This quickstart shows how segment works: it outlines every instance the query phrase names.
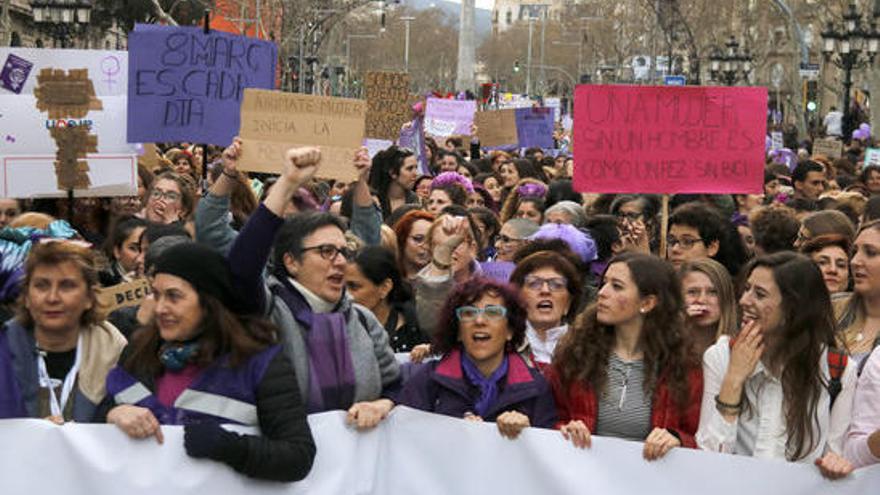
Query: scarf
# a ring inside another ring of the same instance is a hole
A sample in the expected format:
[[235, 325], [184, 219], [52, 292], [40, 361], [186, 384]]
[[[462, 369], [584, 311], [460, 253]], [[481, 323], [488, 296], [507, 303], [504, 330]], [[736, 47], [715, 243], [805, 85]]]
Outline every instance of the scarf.
[[299, 325], [306, 329], [304, 338], [309, 360], [308, 393], [306, 399], [307, 413], [313, 413], [341, 409], [346, 410], [353, 404], [355, 392], [355, 377], [346, 329], [347, 324], [345, 314], [338, 311], [319, 313], [314, 312], [304, 296], [285, 278], [280, 279], [283, 286], [273, 286], [272, 291], [286, 303]]
[[508, 356], [505, 354], [501, 363], [495, 371], [488, 377], [484, 377], [477, 367], [463, 350], [461, 353], [461, 361], [462, 369], [469, 381], [480, 389], [480, 396], [474, 405], [474, 410], [477, 415], [485, 419], [486, 414], [497, 400], [498, 394], [498, 383], [506, 376], [508, 369]]

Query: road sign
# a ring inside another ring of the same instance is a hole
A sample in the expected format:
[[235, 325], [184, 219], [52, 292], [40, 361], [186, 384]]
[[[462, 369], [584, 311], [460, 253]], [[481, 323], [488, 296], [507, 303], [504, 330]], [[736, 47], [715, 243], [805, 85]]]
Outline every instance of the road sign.
[[820, 66], [816, 63], [806, 63], [808, 64], [801, 63], [799, 73], [801, 78], [812, 80], [817, 79], [819, 75]]
[[686, 86], [686, 77], [682, 75], [668, 75], [664, 77], [664, 84], [670, 86]]

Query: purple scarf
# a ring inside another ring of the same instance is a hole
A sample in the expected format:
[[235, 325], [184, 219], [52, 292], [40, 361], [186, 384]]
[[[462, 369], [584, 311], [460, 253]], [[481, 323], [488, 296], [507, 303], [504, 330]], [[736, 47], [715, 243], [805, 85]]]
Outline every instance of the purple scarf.
[[0, 419], [28, 417], [15, 374], [10, 347], [9, 346], [5, 328], [0, 328]]
[[498, 383], [506, 376], [508, 369], [508, 356], [505, 354], [502, 362], [494, 372], [488, 377], [484, 377], [477, 367], [462, 349], [461, 356], [461, 364], [463, 372], [471, 383], [479, 387], [481, 395], [474, 405], [474, 409], [477, 415], [485, 419], [485, 415], [496, 401], [498, 396]]
[[332, 410], [346, 410], [354, 403], [355, 387], [355, 378], [350, 349], [348, 343], [345, 314], [338, 311], [315, 314], [303, 296], [285, 279], [281, 279], [283, 287], [273, 286], [273, 292], [282, 298], [288, 306], [299, 324], [306, 328], [305, 342], [309, 360], [309, 371], [307, 409], [308, 414]]

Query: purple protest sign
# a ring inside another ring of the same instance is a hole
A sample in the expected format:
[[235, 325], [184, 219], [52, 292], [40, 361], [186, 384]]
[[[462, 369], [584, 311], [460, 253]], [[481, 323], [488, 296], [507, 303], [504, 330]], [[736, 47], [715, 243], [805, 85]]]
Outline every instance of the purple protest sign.
[[34, 64], [26, 60], [13, 54], [9, 54], [0, 74], [0, 86], [17, 94], [21, 94], [22, 89]]
[[554, 130], [554, 119], [553, 108], [519, 108], [515, 110], [516, 114], [516, 123], [519, 142], [519, 146], [523, 148], [535, 147], [540, 148], [554, 148], [553, 134]]
[[128, 142], [152, 142], [185, 141], [222, 145], [227, 145], [238, 132], [240, 125], [240, 107], [245, 88], [274, 89], [277, 46], [271, 42], [215, 31], [206, 34], [200, 27], [137, 26], [129, 37]]
[[401, 129], [398, 141], [398, 146], [412, 150], [416, 156], [419, 164], [419, 171], [420, 175], [432, 175], [430, 169], [427, 157], [427, 153], [423, 136], [423, 117], [416, 117], [411, 121], [411, 125]]
[[437, 98], [428, 98], [425, 116], [425, 132], [431, 135], [443, 137], [458, 135], [470, 135], [476, 109], [476, 100], [453, 100]]
[[484, 262], [480, 264], [484, 276], [503, 282], [508, 282], [511, 275], [516, 267], [515, 263], [507, 261], [497, 261], [493, 262]]

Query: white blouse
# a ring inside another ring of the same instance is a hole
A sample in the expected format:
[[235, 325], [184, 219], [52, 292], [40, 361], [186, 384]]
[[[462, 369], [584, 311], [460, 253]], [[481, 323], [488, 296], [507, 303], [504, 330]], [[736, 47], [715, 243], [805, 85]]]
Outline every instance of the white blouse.
[[[696, 442], [702, 450], [752, 456], [762, 458], [786, 459], [786, 429], [783, 405], [782, 385], [778, 378], [771, 375], [760, 361], [746, 382], [743, 391], [751, 407], [749, 412], [744, 411], [738, 418], [731, 422], [725, 419], [716, 408], [715, 397], [719, 392], [730, 360], [729, 336], [723, 336], [705, 352], [703, 360], [704, 386], [699, 428], [696, 435]], [[843, 439], [850, 422], [856, 379], [856, 370], [850, 358], [841, 378], [842, 389], [835, 400], [833, 408], [829, 407], [831, 397], [826, 390], [822, 391], [817, 407], [818, 442], [815, 449], [797, 462], [811, 462], [823, 456], [828, 448], [842, 455]], [[829, 380], [827, 349], [822, 353], [820, 368], [825, 381]]]

